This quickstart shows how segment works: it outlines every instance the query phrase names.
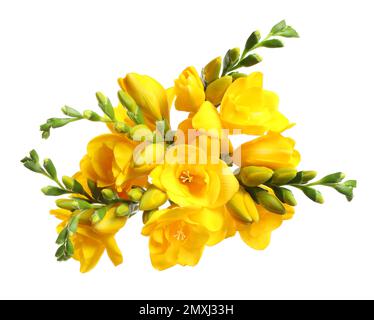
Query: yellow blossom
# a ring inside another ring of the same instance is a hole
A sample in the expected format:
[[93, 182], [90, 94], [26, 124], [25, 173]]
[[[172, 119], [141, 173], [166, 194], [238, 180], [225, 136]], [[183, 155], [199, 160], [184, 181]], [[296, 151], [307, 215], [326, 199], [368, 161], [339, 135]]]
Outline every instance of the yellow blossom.
[[258, 250], [262, 250], [266, 249], [270, 242], [271, 238], [271, 234], [275, 229], [279, 228], [284, 220], [291, 219], [294, 213], [294, 208], [285, 204], [286, 210], [286, 214], [282, 215], [277, 214], [269, 212], [261, 206], [257, 206], [257, 210], [259, 214], [259, 220], [250, 224], [246, 224], [239, 222], [238, 227], [239, 232], [242, 239], [245, 243], [254, 249]]
[[[80, 220], [77, 231], [71, 238], [74, 248], [74, 259], [80, 262], [80, 271], [84, 273], [90, 271], [96, 266], [105, 250], [115, 267], [123, 262], [123, 258], [115, 239], [115, 235], [125, 224], [128, 218], [122, 217], [117, 217], [115, 213], [115, 208], [111, 208], [106, 214], [102, 221], [92, 225], [89, 216], [93, 213], [92, 210], [88, 210]], [[51, 210], [51, 213], [63, 222], [56, 228], [59, 233], [64, 228], [71, 217], [72, 212], [62, 209]]]
[[241, 129], [243, 133], [256, 135], [260, 135], [270, 130], [277, 132], [281, 132], [290, 127], [290, 123], [278, 110], [278, 97], [275, 93], [263, 89], [263, 76], [260, 72], [255, 72], [246, 77], [240, 78], [233, 82], [226, 92], [222, 100], [220, 113], [225, 128], [234, 129]]
[[206, 245], [213, 245], [229, 236], [232, 236], [235, 231], [233, 221], [227, 213], [224, 207], [212, 210], [193, 207], [176, 207], [153, 212], [143, 229], [142, 234], [150, 237], [149, 242], [150, 255], [153, 266], [160, 271], [171, 267], [177, 264], [184, 266], [195, 266], [199, 261]]
[[187, 67], [181, 74], [177, 80], [175, 80], [175, 88], [176, 99], [175, 103], [176, 109], [181, 111], [196, 112], [204, 101], [205, 97], [204, 87], [199, 75], [194, 67]]
[[151, 128], [153, 128], [155, 122], [163, 119], [169, 121], [169, 111], [168, 94], [161, 84], [154, 79], [148, 76], [135, 73], [128, 73], [125, 78], [118, 79], [118, 81], [122, 89], [128, 93], [142, 110], [143, 114]]
[[251, 166], [262, 166], [273, 169], [284, 168], [296, 168], [300, 161], [300, 155], [298, 151], [294, 149], [295, 143], [291, 138], [287, 138], [278, 133], [270, 132], [268, 134], [245, 143], [238, 148], [234, 153], [234, 160], [236, 164], [242, 167]]
[[136, 144], [122, 135], [114, 134], [105, 134], [95, 138], [87, 145], [87, 154], [81, 161], [80, 166], [82, 175], [96, 182], [99, 187], [115, 186], [120, 192], [128, 182], [135, 177], [131, 171], [133, 164], [133, 152]]
[[239, 188], [238, 181], [224, 162], [217, 158], [209, 158], [203, 150], [191, 145], [176, 145], [168, 150], [165, 157], [165, 163], [156, 167], [150, 174], [153, 184], [162, 190], [164, 190], [172, 201], [180, 206], [197, 206], [211, 208], [217, 208], [227, 203]]

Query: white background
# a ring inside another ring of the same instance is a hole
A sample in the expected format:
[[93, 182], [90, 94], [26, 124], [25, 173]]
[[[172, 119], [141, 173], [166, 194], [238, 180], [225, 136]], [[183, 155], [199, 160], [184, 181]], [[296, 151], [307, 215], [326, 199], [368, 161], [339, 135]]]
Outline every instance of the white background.
[[[41, 1], [0, 0], [0, 69], [1, 143], [0, 282], [0, 298], [58, 298], [185, 299], [336, 298], [374, 298], [374, 260], [373, 119], [373, 2], [361, 0], [351, 1], [218, 1], [92, 1]], [[274, 233], [271, 246], [262, 253], [248, 248], [238, 236], [206, 250], [200, 264], [194, 268], [176, 267], [160, 273], [152, 268], [148, 256], [147, 239], [139, 234], [142, 226], [140, 217], [133, 218], [117, 237], [125, 259], [124, 264], [114, 269], [106, 256], [92, 273], [81, 275], [78, 262], [57, 263], [54, 258], [57, 221], [47, 213], [53, 205], [53, 199], [44, 197], [38, 190], [49, 182], [25, 169], [18, 162], [33, 147], [44, 157], [52, 157], [61, 174], [74, 174], [87, 143], [93, 136], [106, 131], [102, 124], [82, 123], [53, 131], [50, 140], [42, 142], [37, 127], [48, 117], [60, 115], [60, 107], [67, 104], [82, 110], [95, 105], [94, 92], [100, 90], [115, 99], [117, 88], [116, 79], [132, 71], [149, 74], [168, 88], [185, 66], [194, 65], [199, 69], [212, 58], [235, 46], [242, 46], [250, 32], [258, 28], [266, 33], [271, 26], [284, 18], [299, 31], [301, 38], [288, 40], [284, 49], [262, 50], [264, 62], [255, 68], [265, 73], [265, 87], [280, 94], [282, 111], [298, 125], [287, 133], [295, 139], [303, 158], [300, 168], [319, 170], [321, 174], [343, 171], [360, 182], [354, 201], [347, 204], [344, 197], [329, 190], [325, 191], [326, 204], [321, 206], [304, 199], [301, 195], [295, 218]]]

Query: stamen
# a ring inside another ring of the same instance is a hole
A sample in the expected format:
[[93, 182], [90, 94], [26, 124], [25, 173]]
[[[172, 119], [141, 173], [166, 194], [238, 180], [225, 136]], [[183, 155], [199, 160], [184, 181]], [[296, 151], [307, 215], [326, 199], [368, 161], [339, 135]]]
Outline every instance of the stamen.
[[178, 241], [182, 241], [186, 239], [187, 237], [183, 231], [184, 230], [180, 229], [174, 234], [174, 236]]
[[181, 177], [179, 177], [183, 184], [184, 183], [191, 183], [193, 179], [193, 176], [191, 176], [189, 171], [187, 170], [183, 170], [180, 176]]

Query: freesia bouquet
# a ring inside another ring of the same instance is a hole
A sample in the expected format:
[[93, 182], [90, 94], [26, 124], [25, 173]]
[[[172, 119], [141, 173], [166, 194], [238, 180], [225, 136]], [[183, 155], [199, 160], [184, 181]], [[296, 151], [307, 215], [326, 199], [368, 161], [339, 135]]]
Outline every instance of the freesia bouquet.
[[[49, 138], [51, 130], [81, 120], [105, 123], [110, 131], [88, 142], [87, 151], [80, 163], [80, 169], [75, 175], [59, 178], [53, 162], [47, 158], [42, 164], [35, 149], [22, 160], [25, 167], [52, 180], [56, 185], [43, 187], [42, 192], [49, 196], [65, 196], [55, 202], [58, 208], [50, 212], [59, 220], [56, 258], [61, 262], [73, 258], [80, 262], [81, 272], [86, 272], [94, 268], [105, 250], [115, 266], [122, 263], [123, 258], [115, 238], [116, 233], [124, 227], [128, 219], [141, 212], [144, 225], [142, 234], [149, 237], [149, 248], [152, 265], [160, 271], [176, 265], [193, 266], [198, 263], [206, 246], [212, 246], [238, 233], [246, 244], [255, 249], [262, 250], [268, 246], [272, 232], [293, 216], [296, 200], [290, 188], [297, 189], [314, 202], [323, 203], [323, 196], [314, 186], [326, 186], [336, 190], [352, 201], [356, 180], [343, 181], [344, 173], [334, 173], [315, 181], [316, 171], [297, 171], [301, 155], [294, 148], [295, 142], [283, 133], [293, 125], [278, 109], [278, 95], [263, 88], [263, 75], [258, 72], [247, 74], [237, 70], [255, 65], [263, 59], [254, 50], [261, 48], [283, 48], [282, 38], [296, 38], [299, 34], [283, 20], [273, 27], [268, 35], [262, 39], [258, 31], [253, 32], [246, 41], [243, 51], [238, 48], [229, 49], [224, 58], [218, 57], [207, 64], [199, 75], [194, 67], [187, 67], [175, 81], [174, 87], [166, 89], [154, 79], [148, 76], [131, 73], [119, 79], [118, 103], [115, 107], [103, 93], [96, 93], [101, 114], [91, 110], [80, 112], [68, 106], [61, 108], [66, 117], [49, 119], [40, 128], [44, 139]], [[173, 106], [180, 111], [188, 112], [185, 120], [172, 130], [175, 125], [170, 117], [170, 111]], [[229, 139], [237, 134], [245, 134], [248, 140], [236, 149]]]

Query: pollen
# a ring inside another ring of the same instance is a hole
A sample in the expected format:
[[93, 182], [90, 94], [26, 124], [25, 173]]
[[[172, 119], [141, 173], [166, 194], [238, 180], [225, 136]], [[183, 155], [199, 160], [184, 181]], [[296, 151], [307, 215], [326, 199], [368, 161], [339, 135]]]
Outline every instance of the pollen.
[[186, 239], [187, 237], [183, 231], [184, 230], [180, 229], [174, 234], [174, 238], [179, 241], [182, 241]]
[[191, 183], [193, 180], [193, 176], [191, 176], [189, 171], [187, 170], [183, 170], [179, 178], [182, 182], [183, 183]]

